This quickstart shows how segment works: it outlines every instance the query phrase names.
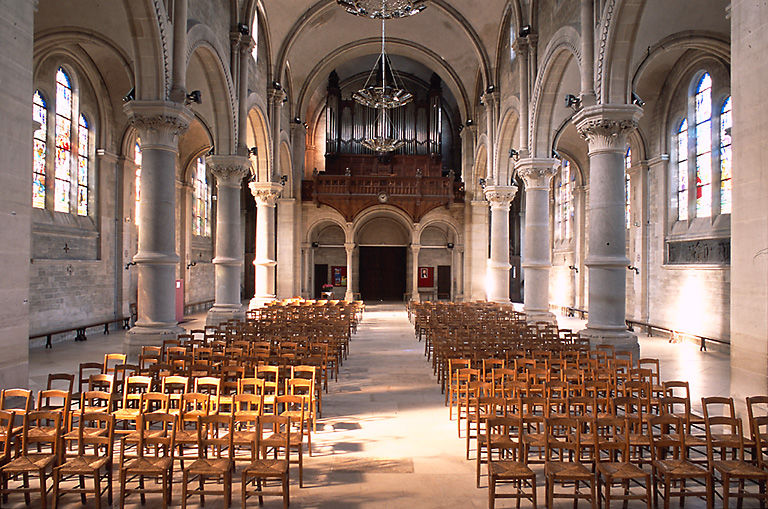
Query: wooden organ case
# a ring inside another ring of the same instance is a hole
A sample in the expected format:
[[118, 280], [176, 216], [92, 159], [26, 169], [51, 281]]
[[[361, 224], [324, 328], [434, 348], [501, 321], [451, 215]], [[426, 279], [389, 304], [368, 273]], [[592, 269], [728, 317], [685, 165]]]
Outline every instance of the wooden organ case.
[[416, 99], [407, 105], [391, 110], [392, 134], [405, 142], [401, 148], [391, 153], [376, 154], [362, 145], [362, 141], [375, 135], [377, 111], [354, 102], [342, 99], [338, 76], [334, 70], [329, 79], [326, 112], [326, 136], [325, 173], [314, 172], [311, 179], [302, 182], [302, 200], [314, 202], [318, 206], [325, 204], [339, 211], [350, 222], [362, 210], [373, 205], [386, 203], [402, 209], [417, 223], [428, 211], [441, 206], [449, 207], [455, 202], [464, 202], [463, 184], [456, 179], [454, 172], [446, 167], [443, 156], [450, 148], [444, 146], [442, 91], [439, 76], [433, 75], [425, 98], [416, 95]]

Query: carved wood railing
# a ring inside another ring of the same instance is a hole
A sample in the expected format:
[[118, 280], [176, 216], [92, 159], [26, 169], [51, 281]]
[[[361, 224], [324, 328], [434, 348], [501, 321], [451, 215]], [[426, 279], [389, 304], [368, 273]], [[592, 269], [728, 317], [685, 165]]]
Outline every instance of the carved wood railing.
[[348, 175], [314, 175], [312, 180], [303, 180], [302, 185], [302, 201], [313, 201], [316, 205], [325, 204], [337, 209], [349, 220], [364, 208], [377, 203], [387, 203], [401, 208], [407, 212], [417, 221], [428, 211], [441, 205], [449, 207], [454, 203], [464, 202], [464, 192], [463, 183], [457, 182], [451, 177], [402, 176]]

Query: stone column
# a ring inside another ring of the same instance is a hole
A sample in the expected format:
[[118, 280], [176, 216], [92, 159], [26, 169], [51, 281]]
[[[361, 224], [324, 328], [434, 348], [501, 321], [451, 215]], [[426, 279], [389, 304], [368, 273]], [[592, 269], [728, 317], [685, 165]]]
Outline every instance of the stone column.
[[296, 254], [297, 244], [295, 240], [295, 229], [299, 220], [297, 213], [298, 205], [296, 199], [284, 197], [290, 191], [286, 185], [282, 192], [282, 196], [277, 202], [277, 295], [278, 299], [291, 298], [297, 296], [296, 283], [300, 279], [297, 270], [299, 266], [296, 262]]
[[178, 103], [183, 103], [186, 98], [187, 44], [187, 29], [188, 17], [187, 12], [188, 0], [174, 0], [173, 53], [172, 78], [172, 87], [169, 95], [171, 100]]
[[282, 173], [279, 149], [280, 145], [280, 138], [282, 115], [282, 106], [288, 95], [281, 89], [277, 89], [271, 88], [268, 93], [268, 97], [270, 106], [270, 116], [269, 120], [271, 129], [272, 145], [271, 149], [272, 155], [272, 173], [267, 180], [279, 180], [279, 177]]
[[487, 147], [486, 153], [487, 157], [487, 169], [488, 173], [487, 178], [491, 179], [495, 182], [500, 182], [499, 173], [496, 162], [496, 130], [498, 113], [499, 93], [494, 91], [489, 88], [481, 97], [483, 103], [485, 107], [486, 115], [486, 125]]
[[518, 150], [521, 159], [528, 156], [528, 147], [529, 127], [528, 123], [529, 111], [529, 83], [528, 79], [529, 73], [528, 57], [529, 47], [527, 38], [517, 38], [515, 41], [515, 48], [519, 65], [518, 69], [519, 79], [520, 101], [520, 122], [519, 127]]
[[255, 43], [251, 37], [247, 36], [240, 39], [239, 48], [238, 81], [237, 79], [238, 93], [238, 136], [236, 152], [241, 155], [246, 155], [248, 150], [247, 143], [247, 116], [248, 112], [247, 108], [248, 104], [247, 98], [248, 94], [248, 76], [249, 62], [252, 57], [252, 50]]
[[585, 202], [586, 189], [584, 185], [579, 185], [575, 187], [573, 196], [575, 213], [574, 216], [574, 230], [575, 239], [574, 244], [575, 248], [574, 265], [577, 269], [572, 271], [572, 275], [574, 282], [574, 307], [581, 309], [586, 305], [584, 292], [585, 288], [585, 270], [584, 266], [585, 250], [585, 233], [586, 229], [585, 212], [586, 211]]
[[206, 325], [217, 325], [230, 319], [245, 319], [245, 311], [241, 303], [240, 284], [240, 272], [242, 265], [242, 239], [240, 235], [240, 197], [242, 180], [250, 171], [250, 162], [247, 157], [232, 155], [213, 155], [207, 157], [206, 163], [216, 178], [217, 190], [217, 204], [215, 257], [213, 261], [215, 269], [215, 303], [206, 316]]
[[418, 269], [419, 271], [419, 260], [420, 244], [412, 243], [411, 246], [412, 272], [411, 270], [411, 300], [414, 302], [420, 302], [418, 282], [419, 278]]
[[279, 184], [254, 182], [249, 185], [257, 206], [256, 243], [254, 264], [255, 268], [255, 294], [249, 305], [250, 309], [261, 307], [275, 299], [275, 269], [276, 265], [275, 254], [275, 204], [283, 188]]
[[347, 283], [346, 287], [345, 298], [346, 301], [350, 302], [354, 300], [353, 279], [353, 257], [355, 248], [355, 244], [352, 242], [347, 242], [343, 245], [345, 246], [346, 256]]
[[556, 318], [549, 311], [549, 282], [551, 263], [550, 206], [550, 191], [551, 181], [556, 171], [557, 160], [549, 158], [528, 158], [519, 160], [516, 165], [517, 174], [522, 178], [525, 184], [525, 242], [523, 246], [522, 265], [525, 279], [524, 292], [524, 310], [529, 323], [542, 321], [554, 323]]
[[135, 325], [126, 335], [123, 346], [124, 352], [134, 359], [143, 345], [162, 345], [162, 340], [173, 338], [184, 330], [177, 326], [175, 302], [176, 265], [180, 262], [175, 247], [175, 224], [176, 202], [175, 178], [178, 153], [178, 138], [188, 127], [193, 117], [187, 108], [177, 103], [161, 101], [131, 101], [124, 106], [124, 110], [142, 141], [142, 164], [140, 221], [138, 241], [138, 251], [132, 260], [137, 263], [138, 281], [138, 318]]
[[592, 62], [594, 61], [594, 0], [581, 0], [580, 10], [581, 24], [581, 42], [582, 62], [588, 63], [581, 66], [581, 88], [580, 95], [581, 103], [583, 107], [591, 106], [595, 104], [596, 100], [594, 89], [594, 74]]
[[639, 354], [637, 338], [627, 330], [625, 321], [626, 283], [626, 273], [629, 262], [626, 255], [626, 244], [624, 159], [628, 133], [637, 127], [643, 109], [633, 105], [599, 105], [585, 108], [578, 112], [573, 120], [580, 135], [587, 140], [589, 151], [590, 171], [588, 252], [586, 262], [589, 272], [588, 324], [580, 334], [589, 338], [592, 344], [612, 344], [619, 350], [629, 350]]
[[490, 204], [491, 216], [490, 257], [488, 262], [487, 271], [488, 286], [486, 289], [488, 301], [504, 303], [510, 302], [509, 293], [509, 273], [511, 266], [509, 259], [509, 213], [510, 205], [516, 194], [517, 186], [488, 186], [485, 191], [485, 195]]

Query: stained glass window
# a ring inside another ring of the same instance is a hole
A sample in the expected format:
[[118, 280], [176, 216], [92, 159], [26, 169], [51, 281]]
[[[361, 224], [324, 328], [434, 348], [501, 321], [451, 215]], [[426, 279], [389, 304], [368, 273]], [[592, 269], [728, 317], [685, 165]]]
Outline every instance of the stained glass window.
[[204, 157], [199, 157], [197, 161], [194, 178], [193, 224], [192, 229], [194, 235], [203, 236], [210, 236], [211, 232], [210, 227], [210, 208], [211, 196], [210, 187], [207, 180], [206, 165]]
[[137, 137], [134, 147], [135, 182], [135, 217], [134, 222], [138, 227], [140, 220], [139, 208], [140, 202], [142, 157], [141, 142]]
[[70, 212], [71, 159], [72, 102], [72, 88], [70, 78], [63, 69], [59, 68], [56, 74], [56, 104], [55, 145], [56, 149], [54, 195], [54, 207], [57, 212]]
[[33, 183], [32, 195], [33, 207], [40, 208], [45, 208], [46, 194], [46, 170], [47, 148], [47, 104], [42, 95], [39, 91], [35, 91], [33, 98], [33, 120], [39, 123], [40, 127], [33, 133]]
[[696, 135], [696, 217], [710, 217], [712, 209], [712, 191], [711, 187], [712, 177], [712, 103], [711, 99], [712, 91], [712, 81], [709, 74], [705, 73], [698, 83], [695, 101]]
[[631, 167], [631, 148], [628, 147], [625, 156], [625, 214], [626, 228], [629, 229], [631, 225], [631, 214], [630, 191], [630, 178], [629, 171]]
[[516, 57], [515, 45], [516, 37], [514, 25], [512, 25], [510, 31], [510, 57], [511, 61], [514, 61]]
[[569, 161], [563, 160], [560, 172], [555, 185], [555, 238], [558, 240], [568, 240], [572, 238], [572, 228], [574, 211], [573, 202], [573, 191], [575, 183], [575, 173], [571, 171]]
[[682, 221], [688, 219], [688, 123], [686, 118], [681, 123], [678, 129], [677, 136], [677, 180], [678, 216], [678, 220]]
[[727, 214], [731, 213], [732, 158], [731, 145], [731, 129], [732, 125], [731, 98], [728, 97], [722, 107], [720, 117], [720, 214]]
[[258, 53], [258, 12], [254, 12], [253, 22], [251, 29], [251, 36], [254, 42], [254, 46], [252, 50], [252, 56], [254, 61], [258, 61], [257, 57]]
[[89, 124], [85, 116], [81, 114], [79, 118], [78, 133], [78, 187], [77, 191], [78, 209], [78, 215], [88, 216], [89, 180], [90, 160], [89, 141], [90, 131]]

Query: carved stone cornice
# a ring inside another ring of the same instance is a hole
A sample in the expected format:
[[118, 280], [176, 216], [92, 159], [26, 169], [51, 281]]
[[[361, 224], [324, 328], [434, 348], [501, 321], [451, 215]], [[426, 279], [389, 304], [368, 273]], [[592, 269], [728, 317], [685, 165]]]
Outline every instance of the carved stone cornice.
[[516, 162], [515, 167], [516, 173], [524, 180], [526, 191], [536, 189], [549, 189], [552, 177], [556, 174], [560, 163], [557, 159], [551, 158], [525, 158]]
[[244, 177], [250, 172], [251, 165], [249, 157], [234, 155], [209, 155], [206, 159], [206, 164], [216, 178], [218, 186], [223, 186], [239, 188]]
[[132, 126], [138, 131], [142, 144], [142, 150], [153, 149], [153, 148], [170, 150], [175, 152], [178, 148], [178, 136], [187, 130], [193, 118], [192, 114], [188, 108], [181, 104], [169, 101], [138, 101], [134, 100], [125, 104], [123, 108]]
[[518, 189], [517, 186], [512, 185], [510, 186], [487, 186], [485, 189], [485, 197], [490, 204], [491, 208], [508, 208], [516, 195]]
[[587, 106], [574, 116], [573, 122], [582, 138], [588, 142], [590, 154], [601, 152], [625, 152], [627, 142], [626, 137], [630, 132], [638, 127], [638, 122], [643, 113], [642, 109], [635, 105], [608, 105]]
[[257, 205], [263, 205], [269, 207], [274, 207], [283, 189], [281, 185], [269, 182], [265, 183], [261, 182], [251, 182], [249, 187]]

